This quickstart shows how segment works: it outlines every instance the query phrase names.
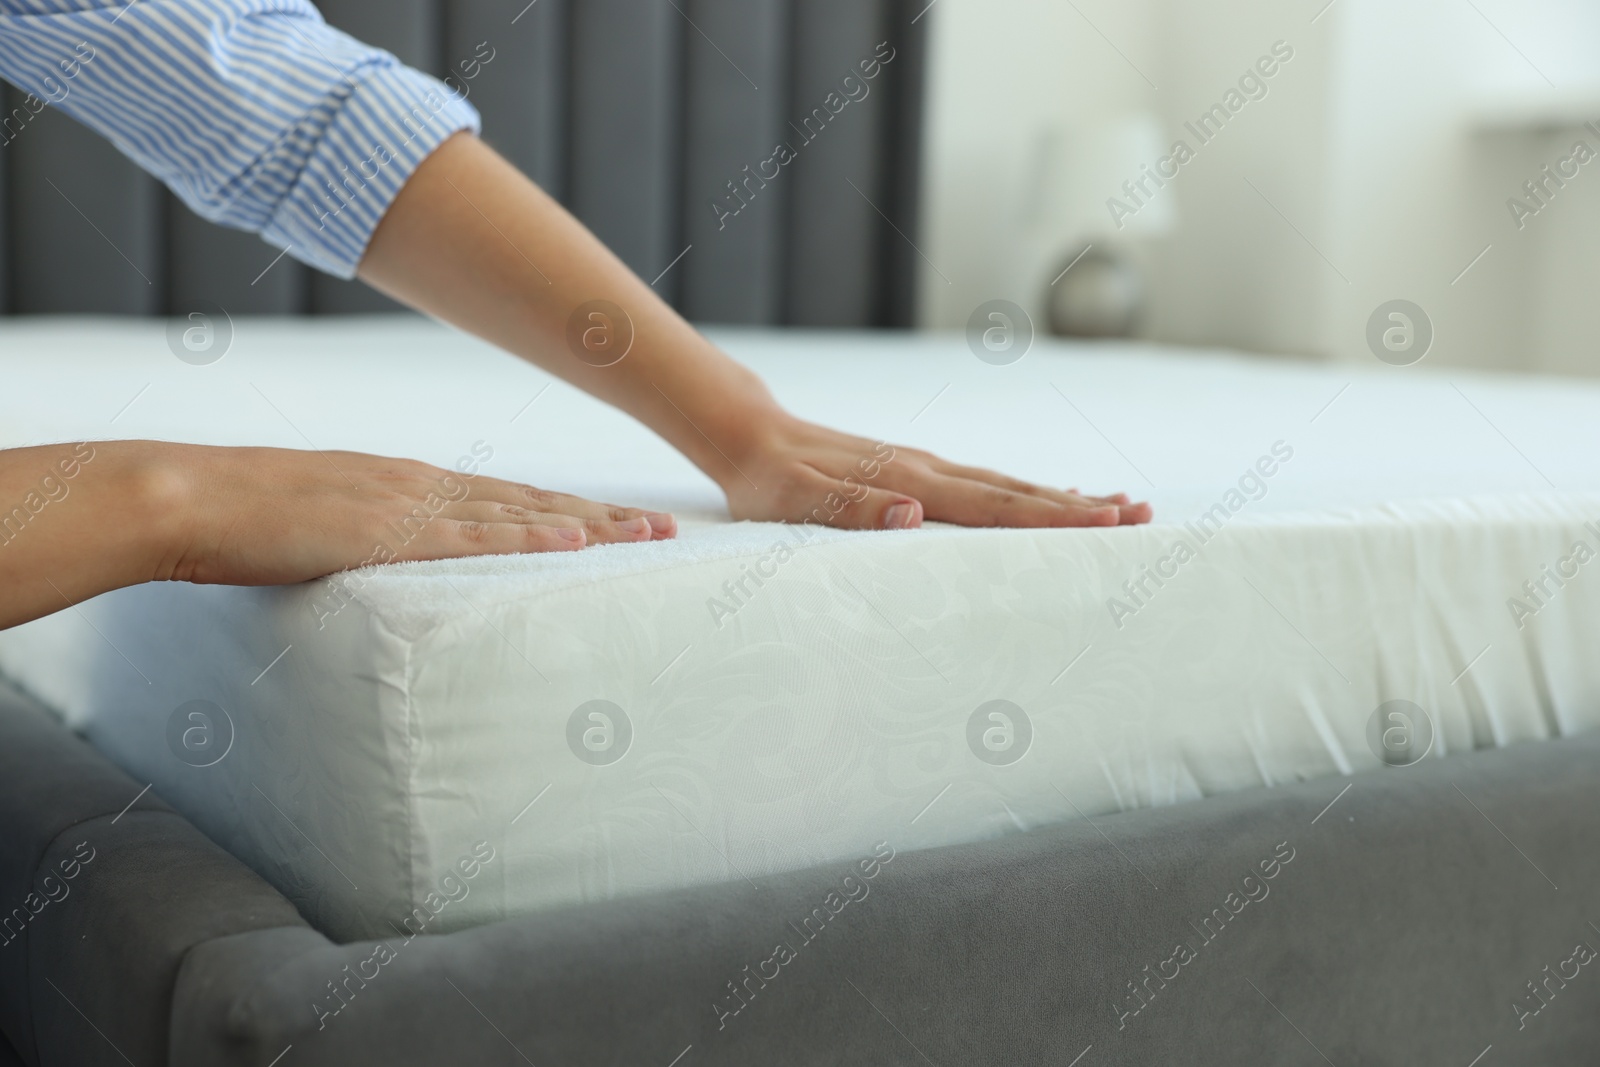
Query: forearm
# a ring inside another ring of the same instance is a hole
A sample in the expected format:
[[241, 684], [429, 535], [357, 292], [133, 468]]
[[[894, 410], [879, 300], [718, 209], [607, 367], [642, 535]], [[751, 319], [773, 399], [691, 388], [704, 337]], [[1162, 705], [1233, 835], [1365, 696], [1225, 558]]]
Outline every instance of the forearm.
[[219, 447], [147, 441], [107, 441], [0, 451], [0, 629], [62, 610], [106, 591], [154, 580], [251, 585], [291, 584], [381, 563], [515, 553], [573, 551], [588, 545], [672, 538], [676, 528], [671, 516], [604, 504], [487, 477], [471, 469], [446, 470], [409, 460], [355, 453]]
[[[725, 488], [738, 477], [738, 455], [772, 423], [785, 417], [759, 379], [711, 345], [558, 204], [473, 136], [459, 134], [434, 153], [413, 175], [377, 229], [360, 266], [359, 277], [393, 297], [454, 324], [532, 362], [633, 415], [679, 449]], [[578, 307], [599, 299], [624, 309], [635, 331], [632, 346], [618, 363], [600, 368], [574, 354], [568, 343], [569, 320]]]
[[56, 612], [106, 591], [149, 580], [167, 537], [169, 510], [161, 506], [161, 476], [105, 443], [53, 445], [0, 451], [0, 629]]

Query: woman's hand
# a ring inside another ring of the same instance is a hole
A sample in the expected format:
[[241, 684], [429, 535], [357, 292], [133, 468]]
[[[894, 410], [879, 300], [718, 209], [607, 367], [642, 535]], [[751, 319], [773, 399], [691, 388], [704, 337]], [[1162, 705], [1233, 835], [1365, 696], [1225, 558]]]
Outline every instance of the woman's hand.
[[[786, 414], [752, 373], [715, 348], [555, 202], [480, 141], [463, 134], [448, 140], [414, 172], [375, 231], [358, 273], [373, 287], [541, 366], [634, 416], [686, 455], [724, 489], [734, 518], [816, 522], [854, 528], [914, 527], [925, 519], [979, 526], [1101, 526], [1150, 521], [1150, 505], [1129, 503], [1127, 496], [1092, 497], [1040, 487], [908, 449], [895, 449], [803, 422]], [[572, 326], [585, 308], [608, 305], [605, 337], [628, 337], [622, 356], [579, 349]]]
[[262, 448], [223, 448], [140, 441], [118, 441], [0, 451], [0, 628], [48, 614], [110, 589], [157, 579], [244, 585], [288, 584], [375, 563], [517, 553], [578, 550], [590, 544], [671, 538], [677, 530], [672, 516], [622, 508], [411, 461], [347, 452], [310, 452]]
[[925, 452], [854, 437], [781, 414], [769, 413], [749, 435], [730, 478], [724, 471], [721, 479], [733, 518], [816, 523], [850, 529], [902, 529], [918, 527], [924, 519], [981, 527], [1073, 527], [1147, 523], [1152, 516], [1149, 503], [1131, 503], [1125, 494], [1099, 497], [1041, 487], [984, 469], [961, 466]]
[[189, 528], [178, 534], [154, 578], [213, 584], [287, 584], [362, 565], [483, 555], [571, 551], [596, 543], [638, 542], [675, 535], [673, 517], [611, 506], [514, 483], [403, 460], [357, 453], [163, 446], [181, 450], [166, 457], [191, 500]]

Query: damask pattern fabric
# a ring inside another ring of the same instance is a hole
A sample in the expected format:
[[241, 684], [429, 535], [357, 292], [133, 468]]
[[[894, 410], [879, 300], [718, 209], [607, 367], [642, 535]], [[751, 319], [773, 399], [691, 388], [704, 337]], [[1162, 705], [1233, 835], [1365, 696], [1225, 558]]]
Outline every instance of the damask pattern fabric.
[[[1103, 530], [963, 530], [857, 533], [729, 521], [687, 507], [680, 541], [541, 556], [390, 566], [283, 590], [139, 586], [0, 636], [0, 666], [338, 937], [387, 936], [399, 925], [442, 931], [568, 904], [860, 861], [882, 842], [899, 851], [984, 839], [1047, 824], [1588, 731], [1600, 725], [1600, 584], [1594, 577], [1600, 492], [1593, 466], [1596, 392], [1568, 384], [1369, 375], [1254, 364], [1201, 353], [1045, 348], [1002, 378], [954, 339], [789, 338], [726, 333], [720, 339], [804, 413], [1016, 471], [1109, 489], [1158, 478], [1156, 525]], [[290, 437], [263, 394], [321, 444], [412, 442], [411, 455], [460, 456], [453, 478], [485, 471], [640, 504], [713, 500], [699, 475], [617, 417], [434, 325], [380, 328], [366, 353], [291, 324], [251, 341], [296, 374], [315, 363], [337, 398], [381, 363], [438, 401], [427, 414], [376, 392], [360, 407], [289, 396], [259, 361], [205, 387], [160, 382], [125, 418], [191, 419], [195, 436], [230, 442]], [[1561, 491], [1518, 489], [1542, 481], [1461, 396], [1495, 419]], [[481, 373], [505, 389], [497, 406], [461, 391], [456, 375]], [[84, 351], [79, 370], [111, 355], [51, 334], [49, 344]], [[548, 451], [544, 440], [586, 441], [585, 449]], [[891, 443], [863, 461], [894, 463]]]

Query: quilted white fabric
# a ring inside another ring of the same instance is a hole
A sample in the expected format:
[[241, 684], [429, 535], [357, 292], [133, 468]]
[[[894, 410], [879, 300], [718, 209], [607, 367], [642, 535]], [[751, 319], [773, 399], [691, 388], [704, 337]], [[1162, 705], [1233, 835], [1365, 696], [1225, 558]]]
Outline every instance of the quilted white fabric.
[[[1268, 363], [1193, 351], [1047, 346], [1009, 369], [981, 364], [958, 339], [722, 334], [796, 408], [889, 439], [1089, 490], [1142, 489], [1160, 509], [1155, 526], [1091, 531], [960, 530], [849, 534], [719, 520], [714, 489], [644, 431], [541, 376], [428, 323], [386, 325], [240, 324], [240, 350], [202, 376], [162, 352], [159, 338], [55, 324], [9, 328], [3, 372], [35, 396], [72, 396], [72, 412], [0, 398], [7, 432], [31, 418], [35, 438], [133, 434], [405, 452], [447, 464], [489, 441], [485, 472], [683, 512], [681, 541], [540, 556], [397, 566], [288, 589], [142, 586], [0, 635], [0, 669], [51, 703], [102, 748], [289, 894], [312, 920], [339, 937], [383, 934], [408, 920], [447, 930], [515, 913], [857, 858], [882, 840], [905, 850], [1281, 782], [1384, 769], [1384, 741], [1411, 729], [1432, 757], [1600, 726], [1600, 669], [1585, 637], [1600, 631], [1599, 391], [1573, 383]], [[469, 885], [449, 872], [485, 841], [495, 854]], [[1386, 701], [1410, 701], [1423, 718], [1375, 720]], [[147, 381], [149, 388], [113, 427], [105, 421]]]

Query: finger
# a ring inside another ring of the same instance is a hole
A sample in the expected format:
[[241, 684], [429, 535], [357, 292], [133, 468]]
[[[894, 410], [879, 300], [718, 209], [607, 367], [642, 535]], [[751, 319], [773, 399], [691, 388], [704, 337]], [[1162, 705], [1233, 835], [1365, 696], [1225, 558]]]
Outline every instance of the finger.
[[1115, 505], [1061, 503], [1044, 496], [1025, 493], [979, 481], [928, 472], [913, 487], [925, 506], [927, 518], [975, 527], [1063, 527], [1116, 526], [1121, 521], [1120, 508]]
[[1108, 496], [1094, 496], [1071, 490], [1063, 491], [1041, 486], [1037, 494], [1061, 503], [1079, 506], [1128, 506], [1131, 500], [1126, 493], [1119, 493]]
[[1121, 493], [1106, 497], [1086, 496], [1070, 491], [1063, 493], [1045, 488], [1041, 492], [1045, 497], [1068, 506], [1081, 507], [1099, 507], [1114, 506], [1118, 508], [1120, 525], [1131, 525], [1148, 523], [1154, 514], [1151, 506], [1148, 502], [1131, 503], [1127, 494]]
[[936, 459], [930, 466], [940, 473], [955, 477], [987, 483], [1015, 492], [1044, 497], [1063, 504], [1079, 506], [1129, 505], [1130, 499], [1126, 493], [1119, 493], [1108, 496], [1096, 496], [1084, 494], [1076, 487], [1060, 490], [1031, 483], [983, 468], [970, 467]]
[[528, 523], [559, 528], [579, 528], [583, 530], [588, 544], [637, 542], [650, 540], [653, 535], [651, 524], [642, 517], [626, 519], [619, 522], [603, 518], [535, 511], [512, 504], [470, 499], [449, 506], [443, 514], [456, 520], [495, 523]]
[[1100, 504], [1127, 505], [1131, 501], [1127, 493], [1118, 493], [1107, 496], [1096, 496], [1085, 494], [1077, 487], [1073, 487], [1057, 491], [1044, 486], [1041, 491], [1047, 493], [1063, 493], [1067, 495]]
[[678, 531], [678, 526], [674, 515], [669, 513], [645, 511], [644, 517], [650, 525], [652, 530], [652, 539], [659, 540], [674, 539]]
[[665, 539], [675, 537], [677, 530], [676, 519], [670, 514], [623, 507], [480, 475], [469, 483], [469, 500], [495, 502], [518, 506], [541, 513], [567, 515], [619, 524], [642, 520], [648, 525], [650, 538]]
[[[947, 476], [985, 483], [1017, 493], [1040, 495], [1046, 491], [1041, 487], [1014, 477], [983, 468], [961, 465], [935, 457], [928, 465], [936, 472]], [[1077, 490], [1066, 490], [1066, 493], [1076, 494]]]
[[1153, 517], [1153, 507], [1148, 501], [1135, 504], [1125, 504], [1119, 507], [1122, 525], [1132, 525], [1150, 523]]
[[405, 561], [432, 560], [478, 556], [571, 551], [585, 548], [585, 532], [577, 528], [564, 528], [526, 523], [462, 521], [441, 516], [425, 526], [396, 558]]
[[810, 469], [790, 501], [786, 522], [813, 522], [835, 528], [866, 530], [912, 529], [919, 527], [923, 520], [923, 506], [917, 499], [904, 493], [883, 489], [869, 489], [856, 482], [847, 483]]

